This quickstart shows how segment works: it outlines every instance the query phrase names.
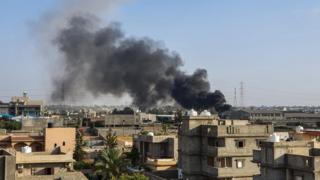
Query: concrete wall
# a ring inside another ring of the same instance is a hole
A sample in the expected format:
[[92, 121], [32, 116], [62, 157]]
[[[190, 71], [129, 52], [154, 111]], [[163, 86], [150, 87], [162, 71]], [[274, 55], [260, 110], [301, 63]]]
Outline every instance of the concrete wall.
[[69, 151], [73, 152], [75, 148], [75, 146], [76, 140], [75, 142], [76, 134], [76, 129], [74, 128], [46, 128], [45, 131], [45, 151], [51, 152], [52, 151], [57, 147], [60, 147], [60, 150], [63, 152], [69, 152]]
[[0, 150], [0, 180], [14, 180], [15, 178], [15, 165], [16, 165], [15, 161], [15, 157], [12, 155], [3, 150]]

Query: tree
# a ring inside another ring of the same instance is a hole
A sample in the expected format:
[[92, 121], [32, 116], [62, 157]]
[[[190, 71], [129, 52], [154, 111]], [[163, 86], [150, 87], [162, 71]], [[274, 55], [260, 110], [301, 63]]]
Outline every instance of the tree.
[[109, 149], [113, 149], [117, 147], [117, 137], [115, 133], [112, 133], [112, 131], [110, 128], [108, 132], [107, 131], [106, 140], [106, 148]]
[[82, 134], [78, 131], [77, 130], [76, 137], [76, 143], [74, 152], [73, 157], [76, 161], [82, 161], [84, 157], [84, 151], [82, 150], [83, 142], [83, 138]]
[[127, 153], [126, 154], [126, 158], [127, 158], [131, 161], [131, 165], [134, 167], [137, 167], [139, 164], [139, 159], [140, 155], [137, 148], [135, 147], [133, 147], [131, 151]]
[[132, 175], [124, 174], [119, 177], [119, 180], [148, 180], [149, 178], [141, 174], [136, 173]]
[[126, 167], [127, 161], [126, 163], [125, 157], [118, 149], [114, 148], [107, 148], [103, 150], [102, 150], [95, 165], [95, 174], [103, 180], [110, 179], [119, 179], [119, 177], [126, 171]]

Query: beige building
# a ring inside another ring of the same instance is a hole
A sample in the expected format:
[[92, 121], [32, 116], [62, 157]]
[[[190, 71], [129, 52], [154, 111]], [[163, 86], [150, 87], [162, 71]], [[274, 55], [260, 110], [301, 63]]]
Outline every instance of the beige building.
[[259, 169], [257, 164], [251, 162], [252, 160], [252, 149], [258, 149], [261, 142], [262, 141], [266, 140], [273, 131], [273, 125], [263, 125], [251, 124], [246, 120], [221, 120], [216, 116], [214, 116], [208, 115], [196, 116], [186, 116], [183, 120], [182, 124], [179, 129], [179, 173], [180, 178], [191, 180], [213, 179], [226, 180], [251, 180], [253, 175], [259, 174]]
[[54, 148], [60, 147], [61, 151], [64, 152], [74, 152], [75, 147], [76, 129], [71, 127], [70, 128], [66, 127], [63, 127], [59, 128], [46, 128], [44, 133], [45, 141], [45, 151], [50, 152], [54, 150], [56, 149]]
[[150, 135], [139, 135], [134, 137], [134, 147], [138, 149], [140, 156], [140, 162], [148, 167], [152, 170], [158, 171], [159, 170], [163, 170], [176, 169], [177, 165], [178, 155], [177, 148], [178, 150], [178, 140], [176, 136], [177, 135], [153, 135], [153, 133], [148, 134]]
[[260, 168], [261, 174], [254, 176], [254, 180], [270, 180], [268, 179], [277, 180], [316, 180], [320, 179], [320, 146], [319, 142], [309, 141], [282, 141], [278, 142], [261, 142], [261, 150], [255, 150], [253, 154], [253, 161], [257, 163]]

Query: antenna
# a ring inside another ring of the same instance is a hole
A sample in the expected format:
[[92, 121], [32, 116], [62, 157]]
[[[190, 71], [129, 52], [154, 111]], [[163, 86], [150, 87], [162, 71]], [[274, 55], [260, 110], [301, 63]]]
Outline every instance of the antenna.
[[240, 106], [243, 107], [244, 107], [244, 82], [241, 81], [240, 84]]
[[234, 90], [234, 97], [233, 106], [236, 107], [237, 105], [237, 91], [235, 87]]

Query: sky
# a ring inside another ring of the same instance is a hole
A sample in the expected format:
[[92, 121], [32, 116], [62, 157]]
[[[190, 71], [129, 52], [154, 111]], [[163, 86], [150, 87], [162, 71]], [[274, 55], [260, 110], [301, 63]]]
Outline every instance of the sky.
[[[244, 82], [244, 105], [269, 105], [320, 105], [320, 84], [318, 80], [320, 76], [320, 17], [320, 1], [312, 0], [307, 1], [295, 0], [271, 0], [267, 1], [245, 0], [229, 0], [225, 1], [217, 0], [163, 0], [159, 1], [141, 0], [127, 0], [126, 2], [118, 4], [111, 13], [103, 13], [99, 14], [103, 24], [112, 21], [120, 22], [123, 30], [128, 36], [139, 37], [148, 37], [160, 41], [171, 50], [179, 53], [184, 62], [183, 70], [191, 73], [198, 68], [207, 68], [212, 90], [219, 89], [225, 94], [228, 103], [234, 105], [234, 89], [237, 88], [237, 103], [240, 104], [240, 82]], [[45, 56], [41, 49], [34, 25], [44, 14], [60, 7], [62, 0], [1, 0], [0, 5], [0, 73], [0, 100], [6, 101], [12, 96], [22, 94], [22, 91], [27, 91], [31, 97], [48, 99], [52, 90], [48, 62], [50, 58]], [[117, 103], [117, 99], [109, 102]]]

